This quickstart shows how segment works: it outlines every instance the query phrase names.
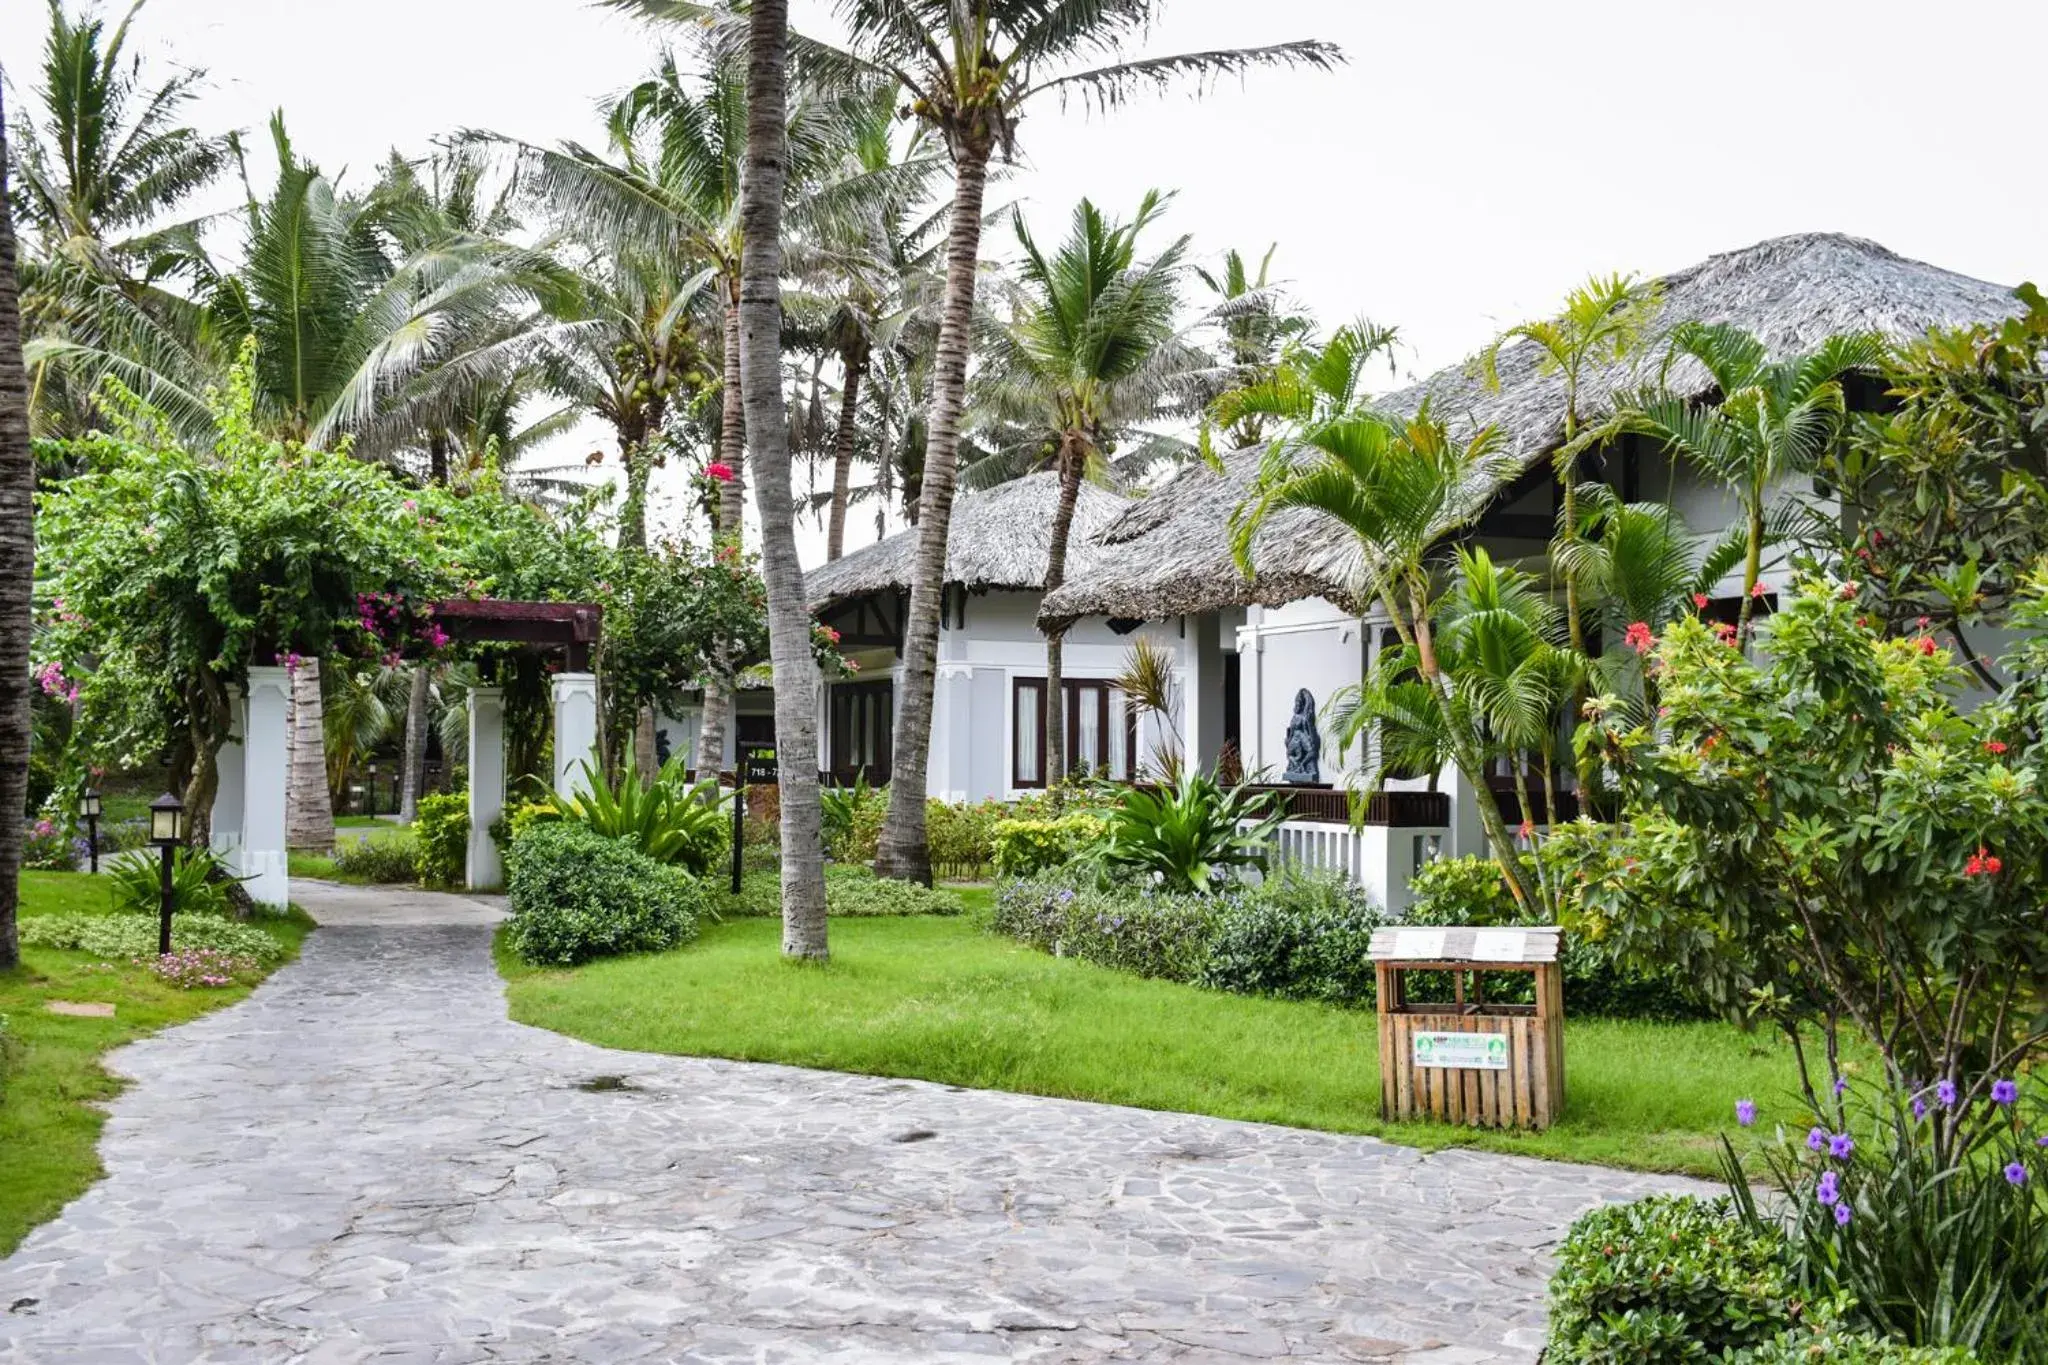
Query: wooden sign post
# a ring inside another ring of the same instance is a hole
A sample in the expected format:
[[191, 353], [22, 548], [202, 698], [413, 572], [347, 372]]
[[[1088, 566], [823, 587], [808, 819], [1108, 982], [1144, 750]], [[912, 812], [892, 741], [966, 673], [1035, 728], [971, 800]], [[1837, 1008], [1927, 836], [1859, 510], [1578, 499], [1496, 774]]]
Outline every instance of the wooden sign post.
[[[1504, 928], [1425, 927], [1387, 927], [1374, 931], [1368, 952], [1376, 964], [1383, 1118], [1425, 1119], [1501, 1128], [1545, 1129], [1562, 1114], [1564, 1098], [1563, 997], [1558, 957], [1559, 931], [1556, 927]], [[1503, 1004], [1486, 1001], [1481, 973], [1526, 972], [1534, 977], [1534, 1004]], [[1409, 999], [1409, 972], [1448, 973], [1453, 1000], [1423, 1004]]]

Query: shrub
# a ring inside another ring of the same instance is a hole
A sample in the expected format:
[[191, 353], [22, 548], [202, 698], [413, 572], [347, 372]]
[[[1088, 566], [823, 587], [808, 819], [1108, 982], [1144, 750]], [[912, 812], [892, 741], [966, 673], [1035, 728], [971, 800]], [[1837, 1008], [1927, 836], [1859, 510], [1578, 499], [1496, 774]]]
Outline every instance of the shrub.
[[1202, 893], [1236, 878], [1246, 869], [1264, 869], [1273, 833], [1283, 816], [1274, 811], [1271, 795], [1221, 787], [1213, 778], [1189, 768], [1168, 788], [1129, 790], [1109, 817], [1105, 861], [1116, 870], [1137, 875], [1170, 891]]
[[[155, 957], [158, 944], [157, 920], [135, 915], [59, 914], [24, 917], [19, 924], [20, 942], [26, 945], [80, 951], [111, 962]], [[284, 960], [288, 950], [278, 939], [254, 926], [212, 913], [174, 913], [172, 941], [173, 950], [208, 948], [269, 964]]]
[[956, 804], [933, 799], [927, 802], [927, 834], [930, 860], [934, 869], [957, 879], [984, 876], [993, 863], [995, 832], [998, 823], [1009, 817], [1009, 807], [1002, 802], [991, 800], [973, 804]]
[[1127, 892], [1074, 888], [1056, 880], [1019, 880], [1006, 883], [999, 892], [992, 928], [1057, 956], [1070, 956], [1146, 976], [1186, 982], [1197, 981], [1204, 969], [1217, 906], [1214, 900], [1155, 891], [1133, 896]]
[[[216, 857], [209, 851], [181, 846], [174, 851], [172, 885], [174, 913], [190, 913], [221, 915], [228, 911], [225, 873]], [[116, 911], [158, 915], [161, 901], [161, 852], [157, 849], [122, 854], [105, 864]]]
[[[626, 763], [613, 784], [587, 762], [582, 765], [583, 789], [554, 792], [544, 807], [566, 821], [580, 822], [602, 836], [625, 840], [650, 858], [682, 867], [700, 877], [717, 864], [730, 848], [728, 797], [721, 799], [715, 779], [709, 778], [687, 785], [680, 755], [670, 760], [651, 783], [643, 783], [632, 763]], [[548, 814], [536, 812], [531, 819], [546, 819]]]
[[410, 883], [418, 878], [418, 846], [412, 838], [402, 837], [367, 838], [341, 842], [333, 859], [336, 874], [351, 880], [382, 884]]
[[1849, 1300], [1851, 1324], [1907, 1343], [1970, 1348], [1990, 1360], [2048, 1360], [2048, 1207], [2039, 1193], [2048, 1182], [2048, 1135], [2038, 1083], [1984, 1075], [1975, 1082], [1938, 1082], [1916, 1092], [1834, 1093], [1778, 1126], [1778, 1143], [1762, 1153], [1770, 1206], [1759, 1211], [1749, 1175], [1727, 1147], [1728, 1172], [1734, 1204], [1753, 1226], [1784, 1227], [1806, 1292]]
[[[1697, 999], [1675, 969], [1622, 960], [1603, 936], [1601, 922], [1575, 914], [1576, 896], [1559, 897], [1565, 920], [1562, 963], [1567, 1009], [1570, 1014], [1668, 1020], [1711, 1018], [1713, 1011]], [[1523, 909], [1514, 899], [1499, 865], [1491, 857], [1469, 856], [1435, 859], [1415, 875], [1410, 884], [1415, 897], [1402, 922], [1425, 925], [1503, 926], [1544, 923], [1539, 912]], [[1566, 860], [1577, 858], [1582, 826], [1574, 824], [1555, 829], [1540, 848], [1551, 878], [1561, 878]], [[1532, 982], [1527, 973], [1494, 973], [1487, 978], [1488, 997], [1503, 1003], [1527, 1003], [1532, 997]], [[1432, 983], [1423, 975], [1413, 984], [1426, 991]]]
[[731, 891], [729, 875], [717, 875], [702, 879], [699, 884], [707, 913], [714, 919], [773, 917], [780, 914], [780, 897], [779, 866], [744, 871], [741, 891], [736, 894]]
[[39, 818], [28, 825], [23, 837], [22, 868], [30, 870], [71, 871], [75, 865], [71, 840], [57, 823], [48, 818]]
[[1604, 1207], [1579, 1217], [1560, 1248], [1558, 1268], [1549, 1286], [1550, 1327], [1546, 1360], [1558, 1365], [1638, 1365], [1642, 1362], [1708, 1362], [1771, 1343], [1782, 1333], [1801, 1326], [1810, 1309], [1783, 1235], [1737, 1218], [1727, 1199], [1708, 1201], [1679, 1196], [1655, 1196], [1635, 1202]]
[[1767, 1344], [1738, 1356], [1739, 1365], [1978, 1365], [1980, 1357], [1962, 1348], [1923, 1347], [1906, 1345], [1868, 1334], [1835, 1327], [1825, 1327], [1818, 1331], [1786, 1332]]
[[925, 915], [958, 915], [964, 909], [957, 895], [905, 881], [877, 878], [868, 868], [856, 866], [832, 866], [826, 872], [828, 913], [835, 916], [858, 917]]
[[1107, 820], [1094, 812], [1080, 811], [1049, 819], [1013, 819], [996, 821], [992, 828], [991, 861], [998, 876], [1028, 877], [1069, 864], [1096, 852], [1108, 837]]
[[624, 840], [608, 838], [575, 821], [534, 824], [516, 839], [508, 888], [511, 915], [505, 924], [512, 949], [529, 964], [571, 965], [603, 956], [670, 949], [696, 935], [703, 898], [695, 878], [681, 868], [654, 860]]
[[432, 886], [456, 886], [466, 882], [469, 824], [467, 791], [423, 795], [417, 802], [413, 828], [416, 841], [416, 872], [420, 883]]
[[1287, 872], [1253, 888], [1221, 898], [1200, 982], [1212, 988], [1244, 994], [1261, 994], [1355, 1005], [1374, 1000], [1376, 981], [1374, 965], [1368, 956], [1369, 939], [1383, 919], [1361, 888], [1339, 874]]

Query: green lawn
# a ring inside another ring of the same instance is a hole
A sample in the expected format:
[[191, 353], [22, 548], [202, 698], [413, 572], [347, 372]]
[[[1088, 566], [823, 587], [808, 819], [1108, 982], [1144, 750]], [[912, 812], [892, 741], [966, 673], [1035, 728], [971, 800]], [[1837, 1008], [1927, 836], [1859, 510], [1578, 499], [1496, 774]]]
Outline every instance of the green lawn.
[[[99, 1063], [100, 1055], [112, 1047], [243, 998], [248, 988], [183, 991], [163, 983], [143, 970], [123, 963], [109, 971], [85, 953], [25, 947], [22, 967], [0, 974], [0, 1015], [8, 1019], [4, 1090], [0, 1088], [0, 1256], [12, 1250], [30, 1228], [52, 1216], [102, 1174], [95, 1146], [104, 1117], [99, 1105], [122, 1087]], [[75, 912], [110, 913], [107, 885], [81, 874], [25, 872], [20, 880], [22, 916]], [[112, 1019], [50, 1015], [43, 1006], [47, 1000], [112, 1003], [117, 1009]], [[265, 921], [262, 926], [295, 949], [311, 926], [302, 915]]]
[[[341, 817], [336, 820], [338, 850], [357, 843], [394, 844], [411, 844], [416, 839], [411, 826], [394, 824], [371, 817]], [[358, 884], [375, 884], [365, 878], [348, 874], [338, 867], [333, 857], [300, 851], [289, 851], [287, 857], [289, 876]]]
[[612, 960], [566, 971], [525, 968], [500, 944], [513, 1018], [611, 1047], [794, 1064], [1367, 1134], [1427, 1148], [1458, 1145], [1653, 1170], [1718, 1175], [1718, 1136], [1740, 1096], [1789, 1113], [1793, 1078], [1788, 1049], [1720, 1024], [1659, 1025], [1596, 1020], [1567, 1027], [1567, 1118], [1543, 1134], [1486, 1133], [1443, 1125], [1384, 1123], [1378, 1116], [1377, 1044], [1373, 1014], [1302, 1003], [1246, 998], [1138, 978], [1072, 960], [1055, 959], [985, 933], [969, 918], [841, 919], [831, 923], [832, 963], [823, 969], [781, 961], [777, 921], [747, 919], [709, 926], [698, 943], [673, 953]]

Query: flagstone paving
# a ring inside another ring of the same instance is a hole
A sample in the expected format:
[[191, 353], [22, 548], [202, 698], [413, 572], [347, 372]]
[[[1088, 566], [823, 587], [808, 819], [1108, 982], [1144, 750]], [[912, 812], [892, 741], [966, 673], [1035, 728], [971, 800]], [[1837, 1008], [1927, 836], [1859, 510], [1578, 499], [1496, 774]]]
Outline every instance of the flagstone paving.
[[241, 1004], [122, 1049], [113, 1064], [136, 1083], [115, 1102], [101, 1145], [109, 1175], [0, 1265], [0, 1363], [184, 1362], [1073, 1361], [1193, 1361], [1288, 1357], [1442, 1365], [1533, 1361], [1539, 1348], [1548, 1250], [1578, 1210], [1683, 1182], [1478, 1153], [1423, 1154], [1370, 1140], [1090, 1104], [776, 1067], [610, 1051], [509, 1022], [488, 949], [495, 904], [466, 898], [297, 885], [322, 925], [301, 957]]

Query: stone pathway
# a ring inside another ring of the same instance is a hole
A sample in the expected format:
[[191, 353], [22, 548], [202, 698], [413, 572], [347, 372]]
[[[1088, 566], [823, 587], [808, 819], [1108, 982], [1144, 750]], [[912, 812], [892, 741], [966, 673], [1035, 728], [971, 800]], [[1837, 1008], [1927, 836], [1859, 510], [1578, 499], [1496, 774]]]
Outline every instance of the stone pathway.
[[1087, 1104], [776, 1067], [609, 1051], [509, 1022], [487, 947], [497, 906], [474, 899], [297, 884], [323, 925], [301, 957], [242, 1004], [120, 1050], [114, 1064], [137, 1083], [115, 1102], [101, 1145], [109, 1176], [0, 1264], [0, 1363], [224, 1362], [1035, 1361], [1218, 1361], [1281, 1357], [1442, 1365], [1535, 1359], [1548, 1249], [1578, 1210], [1681, 1182], [1476, 1153], [1423, 1154], [1369, 1140]]

